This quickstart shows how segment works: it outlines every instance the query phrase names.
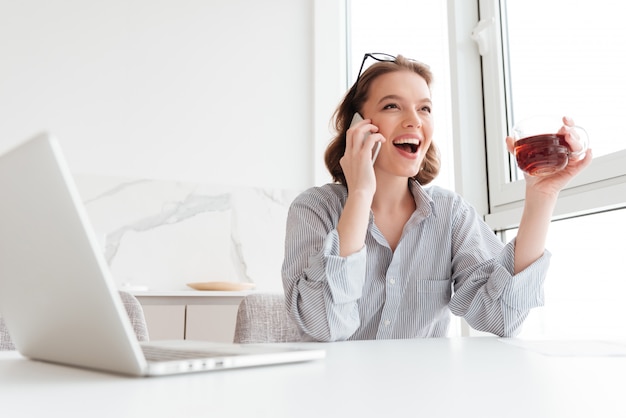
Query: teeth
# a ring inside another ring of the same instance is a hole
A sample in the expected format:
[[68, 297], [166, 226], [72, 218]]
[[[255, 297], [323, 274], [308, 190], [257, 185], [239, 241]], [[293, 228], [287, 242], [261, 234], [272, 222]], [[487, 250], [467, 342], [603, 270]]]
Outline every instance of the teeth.
[[404, 138], [402, 139], [398, 139], [393, 141], [393, 145], [403, 149], [404, 151], [412, 153], [416, 153], [420, 146], [421, 140], [416, 138]]
[[398, 145], [401, 144], [412, 144], [417, 145], [419, 146], [421, 141], [419, 139], [413, 138], [409, 138], [405, 139], [402, 139], [394, 141], [393, 143]]

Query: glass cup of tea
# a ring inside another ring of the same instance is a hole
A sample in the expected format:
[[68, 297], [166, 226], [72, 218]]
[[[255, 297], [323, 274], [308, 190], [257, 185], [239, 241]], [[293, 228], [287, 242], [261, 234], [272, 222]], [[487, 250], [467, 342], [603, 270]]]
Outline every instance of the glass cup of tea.
[[514, 153], [519, 168], [531, 176], [546, 176], [557, 172], [566, 167], [570, 159], [576, 160], [582, 158], [588, 148], [589, 138], [587, 132], [582, 127], [576, 126], [568, 127], [573, 135], [577, 136], [580, 144], [580, 149], [573, 150], [565, 139], [565, 135], [561, 129], [564, 125], [562, 118], [555, 116], [534, 116], [517, 122], [513, 128], [514, 146]]

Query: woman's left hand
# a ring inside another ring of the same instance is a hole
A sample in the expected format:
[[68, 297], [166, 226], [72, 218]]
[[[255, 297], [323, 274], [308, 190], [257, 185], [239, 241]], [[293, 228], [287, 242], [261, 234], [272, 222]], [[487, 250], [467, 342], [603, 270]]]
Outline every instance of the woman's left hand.
[[[543, 194], [555, 196], [580, 172], [590, 164], [593, 158], [591, 149], [587, 149], [587, 151], [576, 158], [570, 158], [565, 168], [551, 175], [541, 177], [531, 176], [524, 173], [527, 187], [527, 191], [532, 190]], [[582, 148], [578, 135], [574, 129], [574, 121], [568, 117], [563, 117], [564, 124], [558, 132], [559, 134], [563, 134], [571, 149], [575, 151]], [[507, 136], [506, 141], [507, 148], [510, 153], [514, 155], [514, 138]]]

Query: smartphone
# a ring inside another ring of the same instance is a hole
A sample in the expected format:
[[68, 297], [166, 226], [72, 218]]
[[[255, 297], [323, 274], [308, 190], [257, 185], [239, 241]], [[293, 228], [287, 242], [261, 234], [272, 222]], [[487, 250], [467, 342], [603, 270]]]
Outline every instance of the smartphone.
[[[372, 163], [373, 165], [379, 153], [381, 145], [381, 141], [376, 141], [376, 142], [372, 150]], [[358, 113], [355, 113], [352, 119], [350, 127], [351, 127], [355, 124], [363, 120], [362, 116], [357, 112]], [[364, 139], [368, 137], [367, 136], [371, 134], [369, 131], [365, 136]]]

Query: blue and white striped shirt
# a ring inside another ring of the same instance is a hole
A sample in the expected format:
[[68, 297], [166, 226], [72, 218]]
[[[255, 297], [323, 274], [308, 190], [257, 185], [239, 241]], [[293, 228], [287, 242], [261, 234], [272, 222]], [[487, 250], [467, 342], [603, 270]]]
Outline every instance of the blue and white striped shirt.
[[326, 341], [373, 339], [392, 339], [446, 336], [451, 313], [464, 317], [473, 328], [503, 336], [511, 336], [517, 333], [531, 308], [543, 305], [543, 284], [550, 260], [549, 251], [523, 271], [514, 276], [514, 240], [504, 245], [470, 205], [457, 194], [436, 186], [425, 188], [410, 179], [410, 188], [416, 203], [416, 209], [405, 226], [396, 250], [392, 251], [386, 240], [376, 226], [371, 213], [364, 247], [358, 252], [346, 257], [339, 256], [339, 239], [336, 227], [347, 198], [347, 189], [341, 184], [328, 184], [305, 191], [292, 202], [288, 215], [282, 276], [288, 312], [299, 326], [305, 340]]

